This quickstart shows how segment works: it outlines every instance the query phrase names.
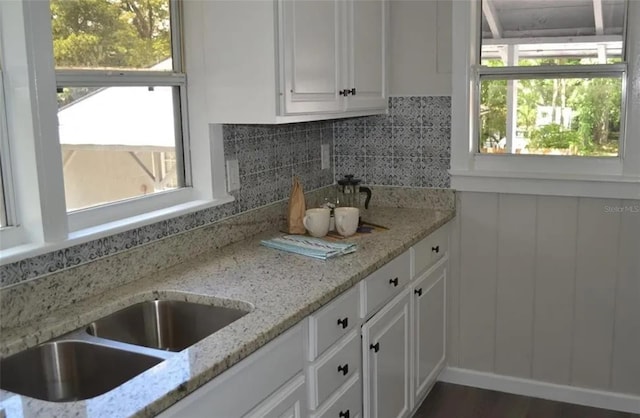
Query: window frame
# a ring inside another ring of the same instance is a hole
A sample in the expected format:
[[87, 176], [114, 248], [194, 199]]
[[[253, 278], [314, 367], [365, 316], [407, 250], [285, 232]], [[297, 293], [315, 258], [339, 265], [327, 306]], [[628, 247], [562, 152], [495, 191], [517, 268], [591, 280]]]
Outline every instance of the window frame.
[[[572, 77], [579, 78], [592, 78], [603, 77], [620, 78], [622, 86], [620, 117], [620, 137], [618, 155], [610, 157], [592, 156], [565, 156], [564, 158], [576, 158], [581, 159], [588, 158], [601, 159], [605, 165], [607, 160], [616, 159], [620, 161], [624, 153], [626, 116], [626, 93], [627, 63], [618, 64], [576, 65], [557, 66], [513, 67], [488, 67], [480, 65], [475, 66], [475, 87], [474, 95], [476, 99], [474, 104], [472, 118], [476, 121], [480, 121], [480, 110], [481, 104], [480, 93], [482, 80], [508, 80], [568, 78]], [[474, 147], [477, 155], [487, 155], [480, 152], [480, 136], [479, 123], [475, 123], [474, 128]], [[518, 154], [507, 153], [494, 155], [499, 158], [503, 156], [514, 155], [519, 158], [526, 157], [536, 158], [541, 157], [545, 158], [550, 156], [535, 154]], [[507, 105], [507, 111], [511, 110]]]
[[0, 41], [0, 190], [0, 229], [5, 229], [13, 227], [17, 224], [15, 213], [11, 161], [11, 152], [7, 127], [5, 95], [4, 94], [5, 89], [2, 47], [2, 43]]
[[[174, 60], [180, 69], [189, 68], [188, 84], [186, 73], [164, 72], [160, 74], [144, 74], [140, 71], [105, 71], [97, 77], [88, 75], [80, 80], [73, 70], [60, 70], [57, 79], [53, 58], [53, 44], [49, 2], [18, 0], [14, 2], [0, 2], [0, 42], [11, 43], [10, 51], [5, 48], [6, 68], [8, 141], [12, 147], [13, 181], [17, 222], [15, 227], [0, 229], [0, 265], [46, 253], [233, 201], [234, 197], [227, 192], [223, 145], [222, 126], [208, 124], [209, 111], [206, 96], [207, 74], [202, 55], [206, 42], [202, 35], [204, 23], [199, 2], [186, 2], [171, 0], [172, 16], [176, 16], [180, 25], [172, 24], [172, 37], [181, 40], [172, 42], [172, 49], [181, 48], [180, 60]], [[183, 83], [180, 90], [181, 122], [184, 136], [188, 139], [184, 154], [186, 187], [67, 213], [64, 196], [64, 184], [61, 158], [47, 158], [51, 155], [62, 155], [58, 136], [56, 88], [62, 82], [84, 83], [88, 81], [139, 84], [143, 78], [154, 83]], [[183, 25], [183, 16], [190, 23]], [[182, 31], [177, 37], [173, 31]]]
[[56, 89], [68, 87], [138, 87], [142, 86], [165, 87], [177, 88], [178, 96], [174, 95], [174, 112], [175, 118], [176, 158], [181, 186], [176, 189], [157, 192], [149, 195], [129, 198], [77, 210], [67, 210], [69, 227], [69, 231], [73, 232], [145, 213], [165, 207], [184, 203], [192, 199], [192, 192], [183, 190], [192, 187], [188, 125], [187, 82], [187, 78], [183, 68], [183, 58], [182, 19], [180, 3], [176, 0], [169, 0], [172, 71], [164, 71], [137, 69], [133, 70], [125, 69], [96, 70], [92, 69], [55, 69]]
[[[594, 66], [570, 66], [561, 70], [556, 67], [500, 67], [492, 68], [480, 66], [481, 46], [481, 2], [477, 0], [464, 0], [453, 3], [453, 30], [452, 111], [452, 119], [460, 122], [452, 125], [452, 149], [451, 168], [452, 188], [463, 191], [506, 192], [575, 196], [639, 198], [640, 194], [640, 140], [629, 133], [640, 131], [640, 123], [629, 116], [640, 108], [630, 97], [639, 93], [631, 81], [637, 79], [640, 72], [640, 61], [632, 60], [623, 64], [602, 64]], [[618, 157], [597, 157], [497, 154], [479, 154], [479, 134], [480, 76], [493, 77], [503, 76], [516, 77], [528, 74], [554, 76], [577, 74], [603, 74], [609, 72], [622, 75], [623, 82], [620, 144]], [[638, 54], [640, 30], [627, 23], [625, 48], [627, 54]], [[640, 6], [627, 4], [627, 21], [640, 26]]]

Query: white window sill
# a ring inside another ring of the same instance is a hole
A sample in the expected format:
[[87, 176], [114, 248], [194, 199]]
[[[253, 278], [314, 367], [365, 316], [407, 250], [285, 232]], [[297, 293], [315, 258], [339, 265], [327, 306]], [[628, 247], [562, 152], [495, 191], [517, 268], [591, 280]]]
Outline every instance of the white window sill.
[[640, 177], [617, 175], [585, 174], [538, 172], [513, 172], [482, 170], [467, 170], [453, 169], [449, 171], [451, 175], [451, 187], [458, 191], [505, 193], [542, 195], [603, 198], [640, 199]]
[[7, 264], [27, 258], [37, 256], [120, 233], [201, 210], [221, 205], [235, 200], [233, 196], [229, 195], [209, 200], [196, 200], [171, 206], [146, 213], [82, 229], [69, 233], [68, 238], [64, 240], [50, 243], [38, 243], [26, 244], [2, 250], [0, 258], [0, 265]]

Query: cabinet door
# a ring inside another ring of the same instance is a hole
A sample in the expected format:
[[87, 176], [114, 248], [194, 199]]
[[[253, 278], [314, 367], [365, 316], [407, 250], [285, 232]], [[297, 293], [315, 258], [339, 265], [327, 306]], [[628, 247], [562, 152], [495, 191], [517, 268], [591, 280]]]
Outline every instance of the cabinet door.
[[271, 396], [255, 409], [243, 417], [246, 418], [300, 418], [305, 415], [306, 407], [306, 401], [305, 378], [301, 374]]
[[408, 416], [410, 410], [409, 406], [410, 390], [409, 367], [409, 339], [410, 325], [409, 304], [410, 298], [408, 289], [406, 289], [363, 325], [363, 352], [364, 418], [395, 418]]
[[342, 97], [338, 94], [338, 90], [343, 90], [340, 86], [341, 50], [341, 0], [280, 0], [281, 18], [281, 39], [283, 62], [283, 76], [281, 82], [281, 88], [284, 95], [284, 110], [286, 114], [342, 111], [344, 105]]
[[412, 367], [414, 395], [416, 403], [420, 402], [427, 390], [431, 387], [444, 363], [445, 357], [445, 294], [446, 272], [446, 260], [444, 260], [417, 280], [413, 287], [413, 325], [414, 363]]
[[348, 0], [347, 5], [348, 10], [347, 17], [348, 21], [346, 28], [348, 35], [348, 45], [346, 58], [348, 65], [348, 79], [346, 83], [348, 89], [356, 89], [347, 97], [347, 110], [374, 109], [387, 109], [386, 79], [387, 75], [387, 64], [386, 56], [387, 52], [388, 12], [386, 0]]

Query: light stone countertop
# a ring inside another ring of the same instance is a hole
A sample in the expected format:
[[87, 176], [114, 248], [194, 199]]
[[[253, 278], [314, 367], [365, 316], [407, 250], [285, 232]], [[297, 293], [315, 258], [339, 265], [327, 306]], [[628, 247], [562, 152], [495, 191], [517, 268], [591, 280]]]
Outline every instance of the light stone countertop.
[[214, 251], [210, 251], [188, 261], [60, 310], [37, 324], [30, 324], [2, 335], [3, 350], [15, 351], [25, 339], [44, 341], [109, 314], [138, 301], [160, 298], [173, 298], [239, 308], [252, 308], [251, 312], [228, 326], [173, 356], [122, 385], [104, 394], [84, 401], [60, 403], [47, 402], [0, 390], [0, 406], [8, 418], [45, 417], [147, 417], [154, 416], [212, 379], [339, 295], [454, 217], [454, 210], [374, 208], [367, 211], [366, 221], [387, 226], [390, 230], [345, 240], [357, 244], [359, 249], [355, 253], [324, 261], [262, 247], [258, 241], [278, 235], [275, 229]]

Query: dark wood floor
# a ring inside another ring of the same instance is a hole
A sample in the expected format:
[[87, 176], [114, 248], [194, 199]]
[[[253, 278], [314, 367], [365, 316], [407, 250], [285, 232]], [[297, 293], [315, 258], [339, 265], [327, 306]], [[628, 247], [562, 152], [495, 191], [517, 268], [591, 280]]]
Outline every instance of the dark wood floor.
[[593, 408], [498, 392], [439, 382], [434, 387], [413, 418], [640, 418], [640, 415]]

